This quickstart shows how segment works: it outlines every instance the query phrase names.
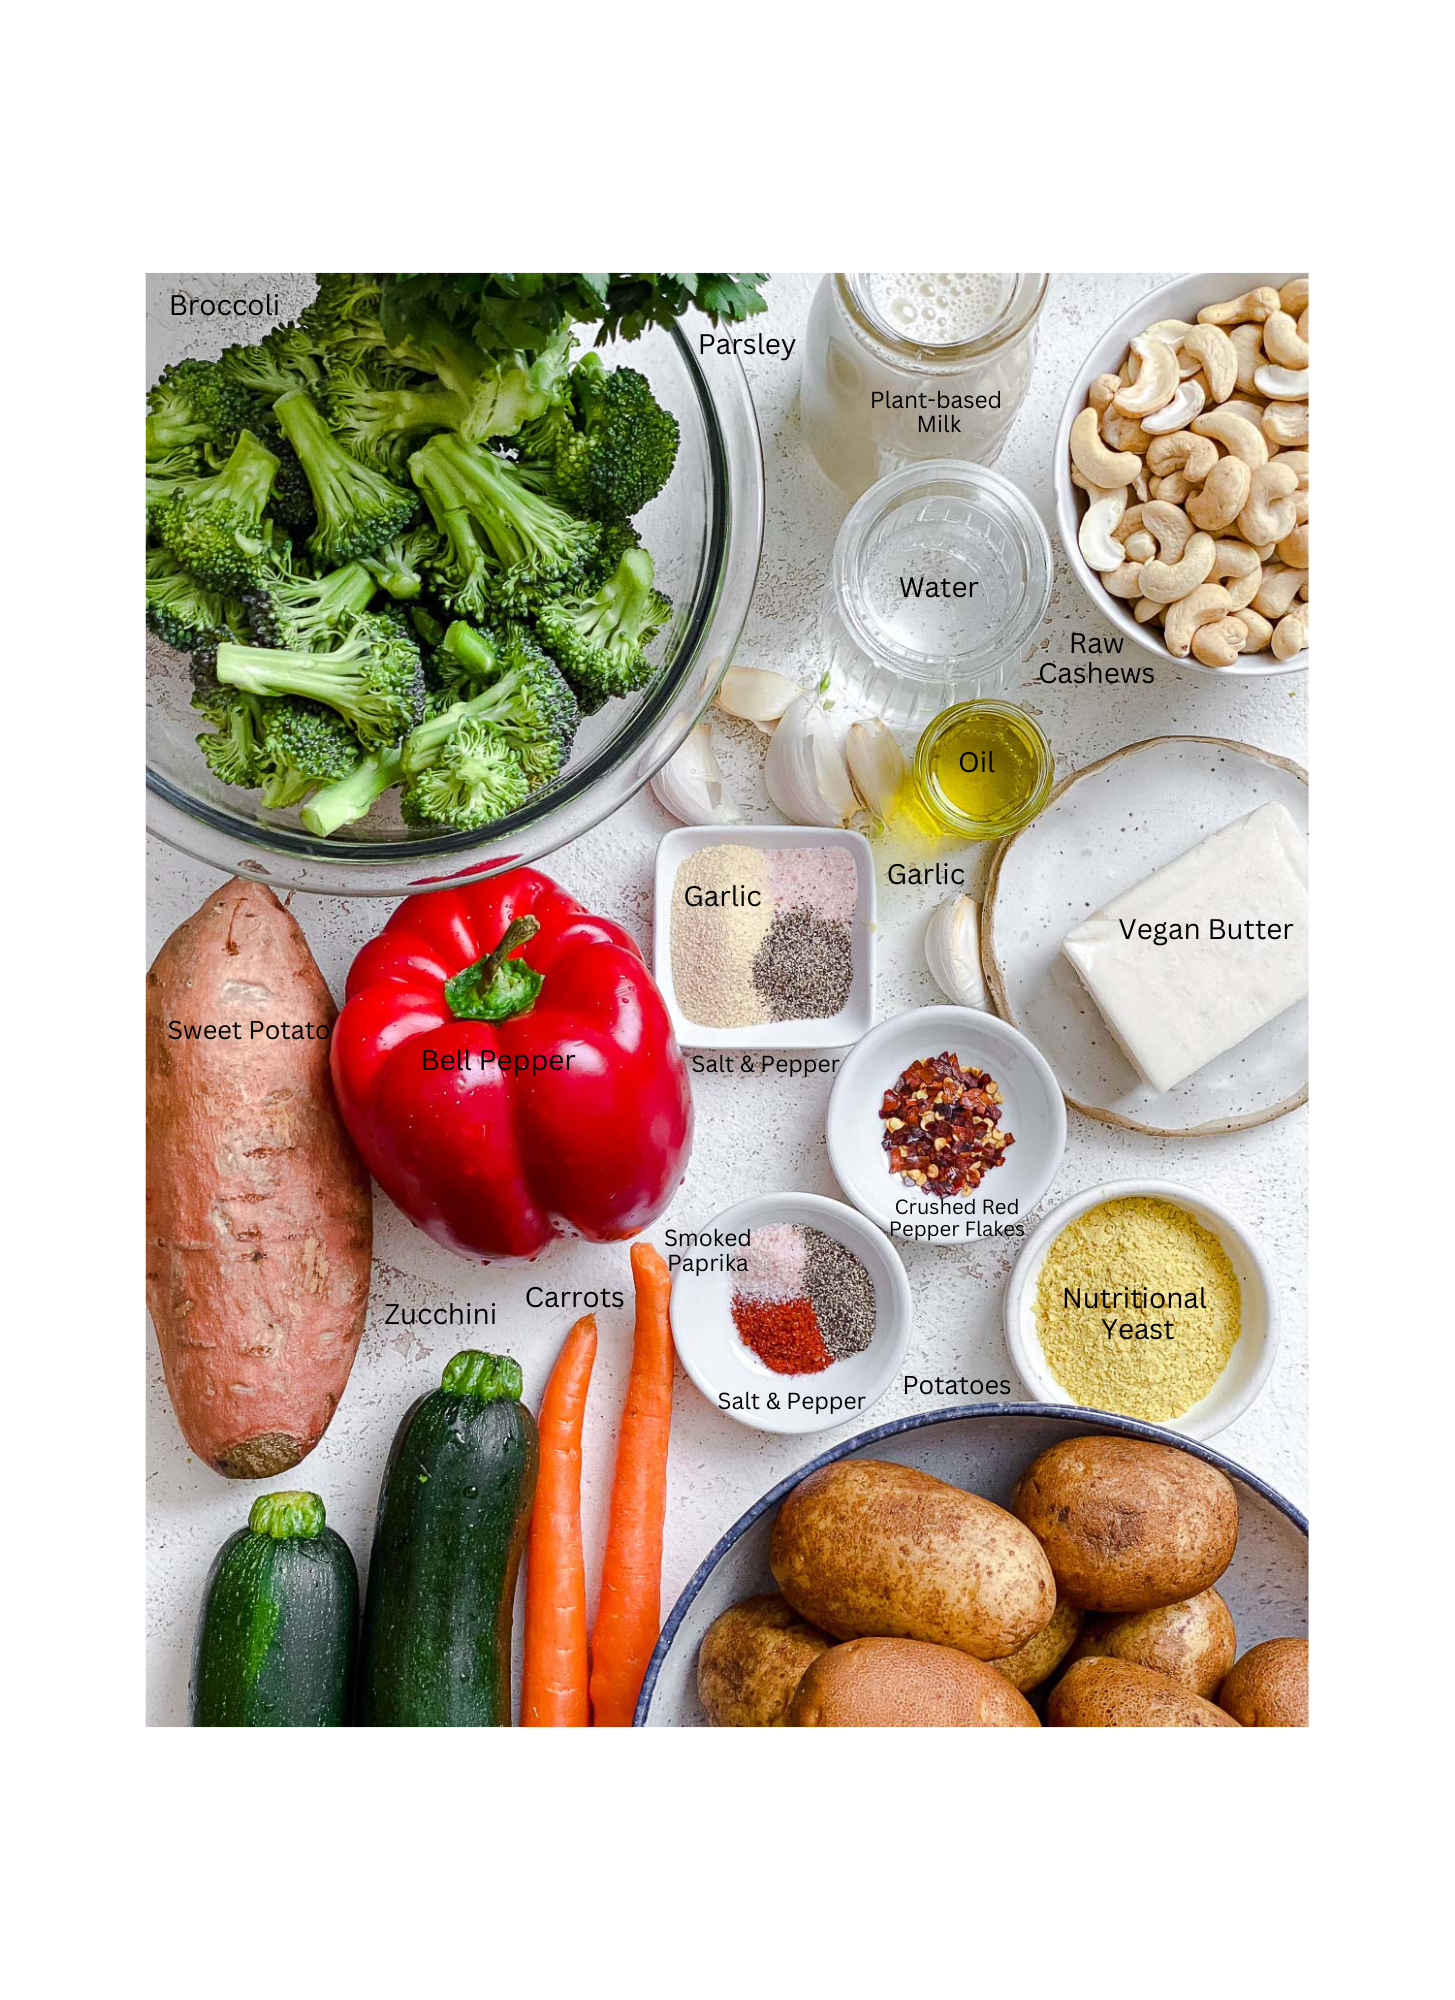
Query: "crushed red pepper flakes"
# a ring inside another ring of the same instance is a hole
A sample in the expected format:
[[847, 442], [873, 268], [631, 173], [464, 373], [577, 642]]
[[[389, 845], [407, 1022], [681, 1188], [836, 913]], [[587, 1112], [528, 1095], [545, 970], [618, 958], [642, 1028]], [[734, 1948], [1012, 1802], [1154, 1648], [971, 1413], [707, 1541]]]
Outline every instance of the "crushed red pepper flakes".
[[819, 1373], [831, 1366], [834, 1358], [825, 1344], [815, 1309], [807, 1298], [771, 1301], [750, 1300], [737, 1293], [732, 1300], [731, 1314], [742, 1341], [774, 1372], [791, 1375]]
[[999, 1129], [1004, 1095], [988, 1072], [962, 1066], [955, 1054], [944, 1052], [912, 1063], [885, 1094], [879, 1112], [886, 1128], [882, 1142], [892, 1173], [927, 1194], [949, 1197], [975, 1190], [988, 1172], [1001, 1164], [1014, 1136]]

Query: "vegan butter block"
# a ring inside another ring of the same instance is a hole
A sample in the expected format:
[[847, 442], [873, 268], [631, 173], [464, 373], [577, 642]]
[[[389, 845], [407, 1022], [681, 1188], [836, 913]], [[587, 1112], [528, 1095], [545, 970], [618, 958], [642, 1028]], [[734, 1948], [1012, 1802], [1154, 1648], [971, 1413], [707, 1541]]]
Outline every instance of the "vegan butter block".
[[1282, 805], [1262, 806], [1192, 848], [1074, 928], [1061, 946], [1125, 1053], [1153, 1090], [1168, 1091], [1307, 996], [1308, 843]]

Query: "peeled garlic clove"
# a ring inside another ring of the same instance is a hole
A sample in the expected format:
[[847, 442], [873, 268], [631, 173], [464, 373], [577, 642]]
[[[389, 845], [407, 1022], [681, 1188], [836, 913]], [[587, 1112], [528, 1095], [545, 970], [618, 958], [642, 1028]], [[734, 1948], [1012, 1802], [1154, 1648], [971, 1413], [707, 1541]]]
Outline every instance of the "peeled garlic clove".
[[708, 724], [699, 722], [665, 766], [650, 780], [651, 791], [665, 810], [688, 826], [737, 823], [741, 816], [736, 803], [726, 796]]
[[965, 1007], [988, 1008], [989, 998], [982, 974], [980, 947], [979, 905], [970, 895], [961, 895], [942, 904], [932, 915], [925, 934], [925, 957], [933, 979], [952, 1000]]
[[716, 698], [716, 705], [727, 714], [762, 725], [776, 723], [803, 691], [799, 685], [772, 670], [733, 666], [728, 669]]
[[768, 745], [764, 770], [767, 789], [776, 808], [792, 823], [842, 827], [860, 810], [850, 779], [838, 725], [817, 700], [800, 693], [783, 715]]
[[896, 738], [883, 721], [855, 722], [848, 732], [846, 760], [852, 786], [864, 809], [882, 824], [889, 818], [907, 773], [906, 762]]

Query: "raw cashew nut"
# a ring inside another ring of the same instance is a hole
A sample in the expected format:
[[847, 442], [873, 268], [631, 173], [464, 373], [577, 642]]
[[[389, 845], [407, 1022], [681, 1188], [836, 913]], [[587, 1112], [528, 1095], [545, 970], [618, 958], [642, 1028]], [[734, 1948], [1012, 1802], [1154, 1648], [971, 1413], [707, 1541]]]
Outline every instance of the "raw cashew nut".
[[1193, 331], [1193, 324], [1179, 319], [1165, 319], [1157, 322], [1145, 329], [1143, 337], [1160, 339], [1175, 348], [1184, 340], [1186, 335]]
[[1194, 533], [1194, 527], [1181, 507], [1159, 500], [1143, 506], [1140, 512], [1139, 526], [1155, 536], [1158, 547], [1158, 558], [1166, 565], [1179, 561]]
[[1255, 387], [1259, 393], [1272, 400], [1303, 401], [1308, 399], [1308, 368], [1283, 367], [1266, 364], [1259, 367], [1255, 374]]
[[1217, 447], [1212, 440], [1182, 431], [1170, 435], [1154, 437], [1147, 454], [1147, 467], [1151, 473], [1161, 478], [1178, 471], [1192, 485], [1201, 485], [1218, 461]]
[[1248, 499], [1238, 515], [1238, 532], [1250, 546], [1279, 541], [1293, 532], [1298, 522], [1291, 497], [1296, 489], [1297, 475], [1289, 468], [1264, 465], [1251, 472]]
[[1186, 427], [1204, 407], [1205, 395], [1200, 378], [1181, 383], [1166, 406], [1143, 419], [1142, 428], [1150, 436], [1172, 433]]
[[1239, 458], [1230, 456], [1219, 461], [1207, 478], [1200, 492], [1188, 502], [1187, 512], [1196, 527], [1208, 533], [1219, 533], [1237, 519], [1248, 502], [1253, 475], [1249, 466]]
[[1229, 594], [1221, 585], [1204, 584], [1168, 607], [1164, 622], [1164, 633], [1168, 650], [1174, 657], [1185, 658], [1190, 651], [1193, 635], [1202, 625], [1210, 623], [1227, 613], [1231, 608]]
[[1157, 554], [1157, 545], [1152, 535], [1144, 530], [1137, 530], [1125, 541], [1126, 560], [1136, 562], [1144, 562], [1154, 559]]
[[1300, 523], [1278, 543], [1277, 552], [1280, 561], [1292, 568], [1308, 570], [1309, 564], [1309, 526], [1305, 521]]
[[1238, 355], [1230, 337], [1218, 325], [1202, 325], [1189, 334], [1182, 343], [1182, 353], [1200, 363], [1206, 379], [1210, 401], [1220, 404], [1229, 397], [1237, 383], [1238, 369]]
[[1266, 322], [1270, 315], [1280, 309], [1281, 302], [1279, 293], [1272, 286], [1261, 286], [1250, 291], [1239, 298], [1205, 307], [1198, 312], [1198, 322], [1227, 328], [1244, 321]]
[[1253, 599], [1261, 586], [1262, 564], [1255, 551], [1240, 541], [1229, 539], [1216, 542], [1215, 558], [1207, 580], [1211, 582], [1226, 582], [1234, 609], [1240, 613]]
[[1201, 663], [1211, 667], [1224, 667], [1232, 664], [1247, 641], [1247, 628], [1240, 617], [1231, 614], [1194, 629], [1191, 641], [1191, 652]]
[[1265, 441], [1277, 451], [1285, 447], [1306, 447], [1309, 439], [1309, 414], [1307, 401], [1273, 403], [1262, 415], [1262, 431]]
[[1299, 336], [1295, 317], [1283, 310], [1270, 316], [1263, 329], [1262, 336], [1263, 347], [1269, 361], [1289, 369], [1307, 369], [1309, 361], [1309, 350], [1307, 341]]
[[1241, 609], [1237, 615], [1246, 628], [1248, 634], [1243, 650], [1249, 654], [1259, 653], [1270, 644], [1273, 631], [1272, 624], [1249, 605]]
[[1141, 596], [1140, 574], [1145, 565], [1141, 562], [1127, 561], [1114, 571], [1102, 574], [1102, 581], [1109, 593], [1119, 598], [1134, 599]]
[[1307, 276], [1293, 278], [1281, 288], [1279, 295], [1281, 306], [1283, 311], [1296, 317], [1307, 311], [1309, 300], [1309, 281]]
[[1251, 424], [1253, 428], [1261, 434], [1262, 417], [1267, 406], [1265, 399], [1258, 397], [1240, 397], [1230, 399], [1220, 407], [1224, 413], [1236, 416]]
[[1151, 497], [1147, 480], [1143, 472], [1139, 471], [1131, 482], [1132, 490], [1138, 501], [1145, 504]]
[[1263, 360], [1262, 330], [1257, 323], [1246, 322], [1232, 328], [1229, 334], [1237, 360], [1236, 388], [1244, 394], [1251, 392], [1254, 386], [1254, 372]]
[[1223, 445], [1228, 453], [1252, 468], [1265, 464], [1269, 455], [1267, 440], [1262, 432], [1244, 418], [1222, 407], [1197, 417], [1191, 426], [1195, 433], [1211, 438]]
[[1296, 331], [1299, 338], [1305, 342], [1309, 340], [1309, 313], [1307, 307], [1298, 317], [1296, 324]]
[[1094, 378], [1088, 389], [1088, 405], [1100, 416], [1110, 404], [1120, 385], [1119, 376], [1109, 373], [1103, 373]]
[[1101, 416], [1100, 431], [1103, 438], [1113, 450], [1145, 453], [1150, 441], [1142, 426], [1136, 419], [1122, 415], [1113, 404]]
[[[1142, 595], [1163, 603], [1171, 603], [1185, 598], [1205, 582], [1214, 560], [1215, 544], [1211, 535], [1199, 533], [1191, 538], [1181, 559], [1175, 563], [1156, 561], [1144, 565], [1139, 580]], [[1219, 590], [1226, 609], [1229, 605], [1228, 592]]]
[[1097, 411], [1088, 407], [1079, 414], [1071, 427], [1070, 446], [1073, 462], [1091, 484], [1106, 489], [1126, 486], [1141, 473], [1141, 460], [1136, 454], [1110, 451], [1100, 437]]
[[1151, 481], [1151, 489], [1154, 499], [1182, 506], [1198, 488], [1192, 486], [1180, 471]]
[[1307, 572], [1275, 564], [1265, 567], [1262, 583], [1252, 602], [1254, 609], [1276, 625], [1288, 612], [1307, 577]]
[[1139, 598], [1133, 608], [1133, 616], [1139, 624], [1149, 623], [1161, 616], [1165, 608], [1153, 600]]
[[1294, 470], [1298, 478], [1298, 491], [1307, 493], [1309, 485], [1309, 455], [1307, 449], [1290, 449], [1278, 453], [1270, 459], [1269, 463], [1286, 465]]
[[1132, 342], [1131, 351], [1139, 363], [1135, 382], [1118, 390], [1113, 406], [1128, 416], [1141, 417], [1159, 410], [1170, 401], [1178, 388], [1179, 372], [1175, 349], [1159, 338], [1141, 335]]
[[[1114, 538], [1125, 545], [1126, 541], [1141, 528], [1142, 522], [1143, 504], [1136, 504], [1127, 508], [1111, 531]], [[1108, 497], [1099, 494], [1099, 498]]]
[[1124, 559], [1123, 545], [1112, 539], [1112, 531], [1125, 511], [1127, 489], [1123, 487], [1098, 500], [1088, 508], [1082, 518], [1078, 532], [1078, 546], [1088, 565], [1100, 573], [1119, 569]]
[[1308, 616], [1306, 607], [1301, 607], [1298, 611], [1287, 614], [1277, 623], [1272, 636], [1272, 650], [1276, 658], [1282, 661], [1293, 658], [1308, 645]]

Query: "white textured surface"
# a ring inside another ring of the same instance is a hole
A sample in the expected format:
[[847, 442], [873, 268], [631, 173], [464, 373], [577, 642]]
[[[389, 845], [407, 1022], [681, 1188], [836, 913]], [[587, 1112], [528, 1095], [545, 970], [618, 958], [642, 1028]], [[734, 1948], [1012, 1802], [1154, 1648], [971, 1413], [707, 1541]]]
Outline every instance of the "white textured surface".
[[[316, 1488], [364, 1567], [380, 1471], [399, 1415], [459, 1345], [507, 1348], [523, 1362], [528, 1402], [535, 1403], [572, 1311], [525, 1308], [526, 1286], [628, 1289], [626, 1249], [561, 1244], [530, 1269], [477, 1269], [435, 1247], [378, 1195], [374, 1289], [368, 1326], [344, 1402], [325, 1440], [299, 1470], [275, 1484]], [[1072, 1115], [1065, 1161], [1047, 1197], [1051, 1202], [1091, 1183], [1137, 1175], [1195, 1184], [1236, 1210], [1259, 1237], [1277, 1283], [1284, 1338], [1275, 1374], [1260, 1400], [1216, 1445], [1303, 1506], [1306, 1496], [1306, 1113], [1243, 1134], [1179, 1142], [1117, 1132]], [[1154, 687], [1042, 687], [1033, 677], [1040, 659], [1068, 662], [1070, 632], [1114, 634], [1066, 571], [1058, 550], [1057, 583], [1043, 630], [1006, 690], [1042, 720], [1062, 774], [1139, 738], [1182, 731], [1228, 736], [1303, 760], [1308, 679], [1216, 681], [1160, 670]], [[768, 469], [767, 531], [760, 581], [739, 657], [810, 682], [817, 678], [816, 611], [843, 502], [798, 444], [798, 357], [748, 361]], [[257, 1486], [223, 1481], [189, 1457], [174, 1424], [149, 1330], [148, 1623], [150, 1721], [184, 1722], [190, 1639], [203, 1577], [217, 1545], [244, 1520]], [[829, 1077], [800, 1086], [735, 1075], [694, 1078], [698, 1139], [687, 1177], [663, 1224], [699, 1227], [725, 1206], [773, 1187], [838, 1195], [822, 1139]], [[966, 1399], [889, 1392], [871, 1415], [814, 1439], [751, 1433], [710, 1408], [679, 1372], [663, 1577], [663, 1612], [719, 1534], [767, 1487], [837, 1437], [903, 1412]], [[923, 1376], [1007, 1379], [1020, 1396], [1000, 1330], [1001, 1296], [1014, 1245], [968, 1250], [905, 1249], [917, 1316], [908, 1367]], [[1065, 387], [1097, 333], [1165, 273], [1057, 278], [1044, 314], [1033, 386], [998, 465], [1053, 521], [1050, 451]], [[544, 864], [584, 903], [626, 924], [651, 957], [651, 879], [657, 839], [673, 824], [646, 791], [608, 823]], [[591, 1590], [604, 1524], [613, 1442], [629, 1357], [630, 1309], [598, 1314], [602, 1337], [585, 1448], [584, 1500]], [[942, 999], [923, 968], [922, 927], [943, 891], [888, 887], [880, 852], [878, 1018]], [[336, 997], [353, 954], [382, 923], [388, 904], [303, 897], [294, 906]], [[148, 958], [217, 881], [212, 872], [154, 843], [150, 856]], [[492, 1329], [385, 1329], [385, 1306], [495, 1302], [498, 1322]], [[761, 739], [746, 725], [718, 725], [733, 785], [757, 820], [772, 818], [758, 773]], [[800, 335], [815, 277], [775, 277], [764, 331]], [[944, 846], [944, 858], [972, 861], [977, 889], [988, 855]], [[174, 351], [213, 351], [200, 337]]]

